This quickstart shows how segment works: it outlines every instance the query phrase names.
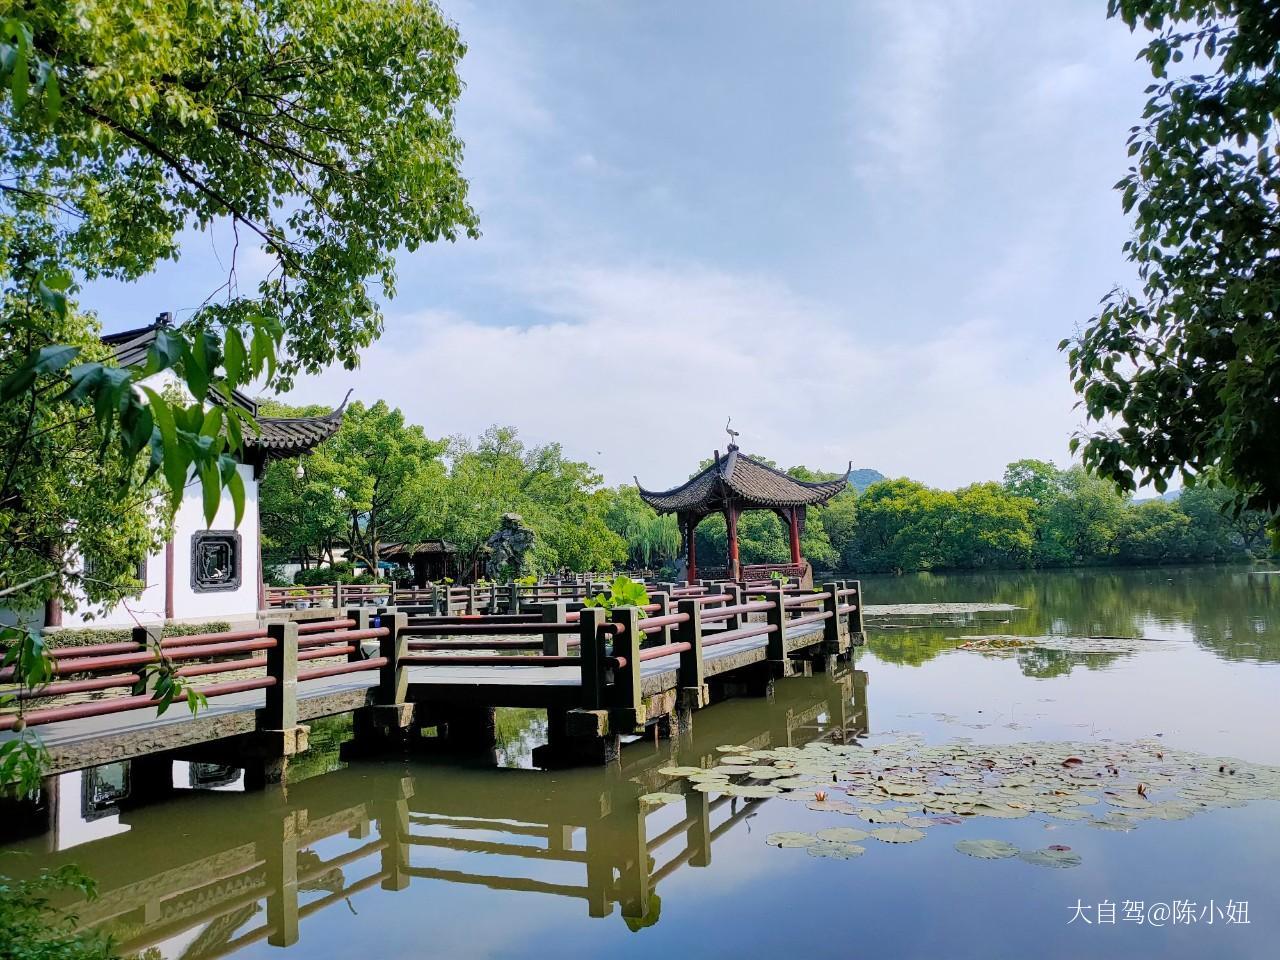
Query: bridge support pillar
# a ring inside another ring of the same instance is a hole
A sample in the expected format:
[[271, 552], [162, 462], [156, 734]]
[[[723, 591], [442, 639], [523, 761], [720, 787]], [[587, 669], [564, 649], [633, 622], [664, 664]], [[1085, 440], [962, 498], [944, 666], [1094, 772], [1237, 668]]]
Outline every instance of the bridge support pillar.
[[170, 799], [174, 791], [173, 776], [173, 755], [161, 753], [136, 757], [129, 761], [129, 794], [122, 806], [133, 808]]
[[534, 765], [544, 768], [559, 768], [575, 766], [604, 766], [616, 760], [620, 752], [619, 734], [611, 727], [608, 710], [568, 710], [561, 708], [548, 709], [548, 743], [535, 748], [533, 755]]
[[266, 867], [270, 886], [275, 889], [267, 896], [267, 922], [271, 931], [268, 937], [268, 945], [286, 947], [295, 944], [299, 936], [298, 872], [298, 838], [301, 831], [298, 811], [292, 811], [282, 816], [276, 833], [265, 852]]
[[256, 790], [284, 784], [290, 757], [305, 751], [309, 745], [309, 726], [299, 724], [287, 729], [277, 730], [259, 730], [247, 738], [245, 747], [236, 763], [243, 766], [245, 771], [245, 789]]

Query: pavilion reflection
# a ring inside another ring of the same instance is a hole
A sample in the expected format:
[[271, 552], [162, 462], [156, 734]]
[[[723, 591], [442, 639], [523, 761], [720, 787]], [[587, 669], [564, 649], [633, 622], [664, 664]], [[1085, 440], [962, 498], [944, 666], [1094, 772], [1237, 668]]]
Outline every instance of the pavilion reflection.
[[[33, 869], [75, 862], [100, 884], [97, 899], [66, 904], [80, 925], [112, 934], [122, 954], [205, 960], [231, 955], [256, 941], [284, 947], [299, 941], [306, 918], [373, 888], [397, 892], [420, 880], [579, 899], [593, 918], [619, 913], [632, 927], [658, 921], [657, 885], [681, 868], [709, 866], [716, 841], [752, 814], [754, 802], [690, 791], [682, 804], [643, 808], [637, 798], [651, 791], [679, 789], [659, 768], [674, 764], [714, 763], [717, 744], [741, 744], [753, 749], [802, 744], [824, 738], [843, 742], [868, 732], [865, 673], [840, 664], [836, 672], [780, 683], [772, 698], [729, 702], [697, 715], [693, 734], [681, 740], [631, 744], [616, 767], [560, 773], [419, 763], [360, 763], [289, 786], [287, 793], [235, 793], [231, 772], [188, 770], [189, 782], [220, 783], [222, 791], [177, 791], [163, 804], [131, 809], [128, 796], [115, 797], [122, 831], [29, 859]], [[129, 780], [117, 774], [106, 785]]]

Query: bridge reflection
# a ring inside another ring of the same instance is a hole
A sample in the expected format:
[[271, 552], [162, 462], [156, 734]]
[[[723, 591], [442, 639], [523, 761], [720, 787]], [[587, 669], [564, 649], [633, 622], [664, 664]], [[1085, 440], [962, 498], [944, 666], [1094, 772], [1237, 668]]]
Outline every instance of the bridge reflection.
[[26, 870], [75, 862], [100, 884], [97, 899], [65, 904], [83, 926], [111, 933], [122, 953], [200, 960], [228, 956], [257, 941], [285, 947], [299, 941], [304, 919], [372, 888], [397, 892], [423, 880], [581, 899], [589, 916], [604, 917], [617, 911], [632, 927], [658, 922], [658, 884], [682, 867], [708, 867], [715, 843], [759, 808], [753, 802], [690, 791], [682, 804], [643, 808], [637, 798], [650, 791], [680, 789], [659, 769], [672, 764], [713, 763], [718, 744], [731, 743], [757, 748], [798, 745], [822, 738], [844, 741], [867, 732], [866, 674], [843, 665], [834, 673], [780, 683], [772, 699], [730, 702], [701, 715], [693, 738], [630, 745], [614, 767], [557, 773], [422, 763], [360, 763], [289, 786], [287, 793], [236, 793], [228, 770], [187, 770], [191, 784], [216, 782], [223, 790], [174, 791], [164, 803], [130, 809], [129, 776], [100, 778], [80, 792], [82, 803], [116, 802], [119, 832], [66, 846], [71, 834], [60, 830], [62, 849], [14, 861]]

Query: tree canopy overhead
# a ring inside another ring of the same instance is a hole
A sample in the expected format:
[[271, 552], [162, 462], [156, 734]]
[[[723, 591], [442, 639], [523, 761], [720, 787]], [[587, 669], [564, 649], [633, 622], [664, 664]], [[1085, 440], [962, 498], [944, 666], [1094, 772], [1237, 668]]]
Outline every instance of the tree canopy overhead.
[[[455, 67], [465, 48], [456, 30], [429, 0], [191, 0], [177, 5], [143, 0], [28, 0], [13, 12], [13, 42], [5, 44], [15, 92], [2, 134], [3, 247], [6, 260], [31, 255], [29, 238], [43, 236], [51, 269], [70, 269], [84, 277], [138, 278], [164, 259], [177, 258], [180, 231], [229, 220], [235, 236], [225, 285], [210, 299], [202, 320], [235, 320], [251, 313], [274, 318], [286, 334], [278, 385], [284, 388], [295, 373], [340, 360], [350, 365], [381, 330], [381, 312], [372, 290], [395, 293], [394, 253], [400, 248], [477, 232], [460, 167], [462, 144], [453, 130], [453, 111], [462, 86]], [[256, 289], [239, 288], [236, 260], [240, 244], [261, 246], [272, 267]], [[26, 109], [29, 89], [56, 103], [56, 112]]]
[[1272, 0], [1109, 0], [1109, 15], [1155, 34], [1140, 54], [1155, 77], [1141, 123], [1132, 130], [1129, 150], [1135, 162], [1119, 185], [1125, 211], [1134, 216], [1135, 233], [1124, 248], [1142, 280], [1140, 291], [1113, 290], [1081, 336], [1064, 342], [1085, 412], [1100, 426], [1076, 438], [1087, 465], [1129, 490], [1148, 481], [1162, 492], [1175, 475], [1189, 482], [1214, 467], [1237, 495], [1237, 504], [1275, 513], [1280, 507], [1280, 228], [1277, 192], [1280, 188], [1280, 7]]

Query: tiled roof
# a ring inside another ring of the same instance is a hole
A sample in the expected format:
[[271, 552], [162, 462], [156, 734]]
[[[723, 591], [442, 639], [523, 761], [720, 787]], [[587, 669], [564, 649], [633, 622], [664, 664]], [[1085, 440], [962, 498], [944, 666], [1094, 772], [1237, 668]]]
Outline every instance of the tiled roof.
[[642, 499], [660, 513], [671, 513], [684, 511], [713, 512], [721, 508], [725, 500], [736, 500], [740, 506], [769, 508], [816, 505], [824, 503], [846, 488], [847, 479], [843, 477], [829, 481], [809, 482], [797, 480], [774, 468], [739, 452], [737, 446], [731, 446], [725, 456], [718, 455], [712, 464], [685, 483], [669, 490], [658, 492], [646, 490], [637, 483]]
[[[341, 424], [346, 404], [345, 399], [341, 405], [325, 416], [292, 418], [256, 417], [260, 432], [246, 431], [244, 439], [246, 448], [261, 453], [265, 460], [282, 459], [301, 455], [335, 434]], [[103, 343], [112, 347], [115, 360], [120, 366], [133, 366], [144, 362], [159, 329], [169, 326], [167, 315], [163, 315], [156, 322], [148, 326], [106, 335], [101, 338]], [[257, 404], [254, 399], [238, 391], [233, 391], [233, 398], [238, 405], [256, 415]], [[224, 403], [222, 395], [211, 391], [208, 398], [211, 402]]]
[[262, 451], [270, 459], [283, 459], [304, 453], [335, 434], [342, 422], [346, 401], [328, 415], [318, 417], [286, 418], [258, 417], [257, 422], [261, 432], [246, 431], [244, 439], [248, 448]]
[[[151, 345], [154, 341], [158, 330], [170, 326], [166, 318], [145, 327], [104, 335], [100, 338], [103, 343], [113, 348], [113, 356], [119, 366], [134, 366], [145, 362]], [[234, 389], [232, 393], [237, 404], [255, 414], [257, 405], [254, 399]], [[222, 402], [222, 395], [211, 390], [207, 399], [216, 402]]]

